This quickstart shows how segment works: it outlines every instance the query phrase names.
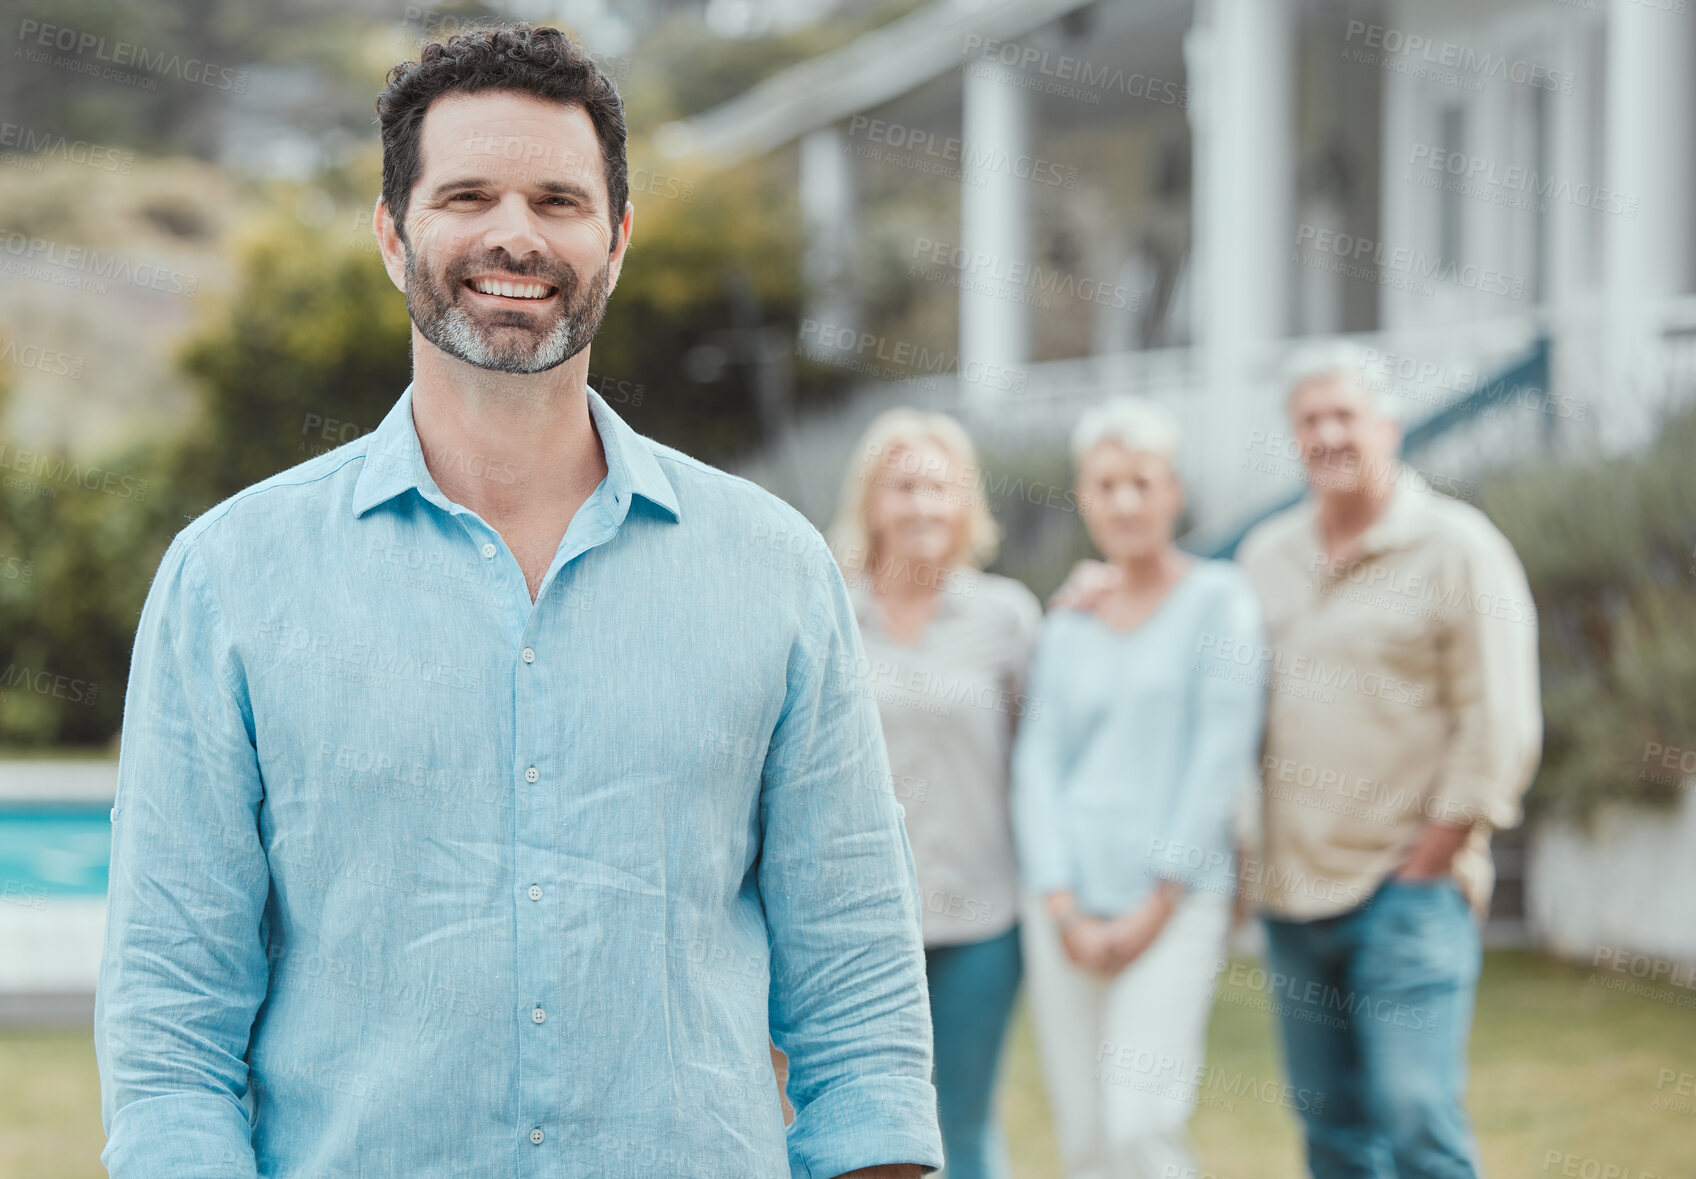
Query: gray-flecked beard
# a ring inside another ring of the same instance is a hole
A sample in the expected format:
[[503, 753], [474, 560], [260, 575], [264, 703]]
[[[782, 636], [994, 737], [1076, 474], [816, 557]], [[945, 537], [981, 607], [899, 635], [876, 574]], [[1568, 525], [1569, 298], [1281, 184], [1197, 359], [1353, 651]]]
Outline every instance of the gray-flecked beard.
[[[608, 302], [610, 260], [574, 304], [572, 298], [580, 285], [575, 270], [563, 264], [557, 274], [537, 263], [519, 267], [511, 261], [460, 260], [440, 281], [423, 266], [418, 255], [409, 246], [406, 250], [406, 299], [410, 317], [425, 339], [455, 358], [482, 369], [517, 374], [539, 373], [557, 367], [586, 348], [599, 330]], [[538, 328], [527, 323], [534, 315], [513, 309], [494, 312], [497, 321], [490, 325], [479, 324], [460, 302], [466, 276], [492, 272], [532, 279], [558, 287], [560, 308], [551, 324]], [[501, 339], [511, 327], [523, 330], [518, 339]]]

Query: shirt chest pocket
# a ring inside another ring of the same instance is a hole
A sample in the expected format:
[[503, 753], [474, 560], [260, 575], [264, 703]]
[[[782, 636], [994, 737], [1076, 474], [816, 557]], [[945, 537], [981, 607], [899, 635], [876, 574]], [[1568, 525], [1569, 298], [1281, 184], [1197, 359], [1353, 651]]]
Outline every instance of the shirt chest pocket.
[[1363, 675], [1375, 672], [1402, 682], [1407, 692], [1423, 696], [1421, 689], [1435, 681], [1442, 655], [1443, 629], [1436, 607], [1415, 597], [1376, 593], [1367, 601], [1351, 602], [1335, 621], [1342, 642]]

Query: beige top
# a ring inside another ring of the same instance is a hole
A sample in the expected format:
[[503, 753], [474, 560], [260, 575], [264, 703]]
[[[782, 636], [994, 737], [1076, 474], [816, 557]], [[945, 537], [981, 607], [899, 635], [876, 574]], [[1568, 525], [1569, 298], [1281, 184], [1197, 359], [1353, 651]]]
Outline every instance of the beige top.
[[1043, 615], [1039, 601], [1021, 582], [996, 575], [956, 569], [939, 592], [936, 613], [913, 644], [902, 643], [885, 630], [876, 600], [860, 575], [846, 575], [868, 658], [866, 688], [875, 696], [888, 749], [895, 795], [902, 806], [920, 891], [925, 945], [963, 944], [999, 935], [1012, 927], [1016, 917], [1017, 868], [1009, 814], [1009, 763], [1014, 725], [1024, 706], [1026, 670]]
[[1473, 832], [1454, 860], [1454, 873], [1476, 912], [1484, 914], [1495, 879], [1488, 845], [1492, 829], [1518, 824], [1521, 799], [1540, 758], [1542, 732], [1537, 647], [1537, 615], [1521, 563], [1507, 540], [1479, 509], [1437, 493], [1405, 467], [1383, 514], [1365, 531], [1357, 556], [1340, 568], [1330, 568], [1311, 498], [1261, 524], [1244, 539], [1237, 556], [1261, 597], [1271, 648], [1267, 734], [1261, 762], [1260, 857], [1244, 863], [1240, 878], [1248, 895], [1273, 915], [1302, 920], [1334, 915], [1361, 905], [1406, 858], [1428, 820], [1473, 824]]

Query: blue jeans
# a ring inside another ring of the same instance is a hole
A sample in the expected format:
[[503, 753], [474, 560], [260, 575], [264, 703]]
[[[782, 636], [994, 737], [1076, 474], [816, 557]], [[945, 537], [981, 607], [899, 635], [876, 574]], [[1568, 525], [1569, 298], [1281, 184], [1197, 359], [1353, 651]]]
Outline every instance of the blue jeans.
[[1304, 1122], [1309, 1170], [1315, 1179], [1475, 1179], [1478, 1173], [1476, 1147], [1464, 1105], [1470, 1025], [1481, 961], [1480, 929], [1454, 881], [1411, 882], [1390, 878], [1377, 891], [1366, 906], [1339, 916], [1304, 923], [1267, 919], [1271, 985], [1295, 1107]]
[[1003, 1046], [1022, 971], [1018, 926], [985, 941], [925, 948], [927, 979], [933, 1026], [938, 1115], [943, 1142], [946, 1179], [1008, 1179], [1010, 1167], [1005, 1139], [993, 1101]]

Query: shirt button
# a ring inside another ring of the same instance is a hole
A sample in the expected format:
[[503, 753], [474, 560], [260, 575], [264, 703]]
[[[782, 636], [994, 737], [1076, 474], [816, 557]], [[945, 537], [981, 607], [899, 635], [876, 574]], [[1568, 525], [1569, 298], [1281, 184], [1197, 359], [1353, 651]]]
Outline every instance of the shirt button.
[[535, 651], [531, 648], [527, 647], [522, 650], [522, 658], [525, 663], [532, 663], [535, 661]]
[[536, 884], [532, 884], [527, 891], [528, 897], [534, 901], [542, 899], [542, 890], [540, 886]]
[[544, 1009], [537, 1007], [532, 1010], [531, 1017], [534, 1023], [540, 1024], [544, 1022], [546, 1018]]
[[529, 1136], [531, 1142], [538, 1145], [542, 1143], [544, 1139], [544, 1133], [540, 1126], [531, 1130]]
[[536, 768], [532, 767], [526, 770], [524, 775], [527, 782], [534, 783], [539, 780], [539, 773]]
[[486, 559], [495, 557], [496, 547], [492, 542], [485, 542], [481, 549], [482, 556]]

